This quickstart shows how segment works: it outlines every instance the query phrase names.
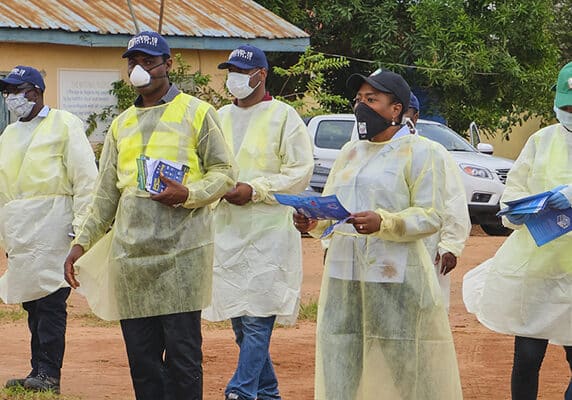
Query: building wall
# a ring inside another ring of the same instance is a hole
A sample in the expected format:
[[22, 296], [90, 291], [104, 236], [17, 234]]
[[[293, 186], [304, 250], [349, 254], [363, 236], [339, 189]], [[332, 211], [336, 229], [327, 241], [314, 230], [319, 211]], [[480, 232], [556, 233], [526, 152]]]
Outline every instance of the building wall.
[[481, 141], [494, 145], [494, 155], [508, 158], [513, 160], [517, 158], [529, 137], [544, 126], [541, 123], [539, 118], [533, 118], [526, 122], [521, 126], [513, 127], [508, 140], [502, 134], [498, 133], [492, 138], [481, 137]]
[[[61, 107], [58, 103], [60, 82], [58, 82], [58, 69], [118, 70], [122, 78], [127, 80], [127, 60], [120, 58], [125, 49], [113, 48], [96, 48], [47, 44], [0, 43], [0, 52], [3, 56], [0, 60], [0, 71], [3, 75], [11, 70], [15, 65], [30, 65], [43, 72], [46, 85], [45, 98], [45, 103], [56, 108]], [[191, 65], [191, 71], [197, 70], [212, 77], [211, 86], [216, 90], [223, 90], [226, 71], [217, 70], [217, 65], [227, 59], [229, 51], [225, 50], [210, 51], [206, 50], [182, 50], [172, 49], [172, 56], [178, 53], [182, 54], [184, 60]]]

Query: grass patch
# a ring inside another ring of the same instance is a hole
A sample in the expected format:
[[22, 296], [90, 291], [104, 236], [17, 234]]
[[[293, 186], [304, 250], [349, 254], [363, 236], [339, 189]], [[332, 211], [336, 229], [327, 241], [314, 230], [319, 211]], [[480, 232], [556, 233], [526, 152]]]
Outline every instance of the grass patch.
[[210, 330], [225, 329], [232, 328], [232, 325], [230, 319], [228, 320], [221, 321], [215, 322], [213, 322], [205, 320], [202, 321], [202, 328], [206, 330]]
[[14, 387], [12, 388], [4, 389], [0, 389], [0, 400], [79, 400], [82, 398], [75, 396], [69, 396], [57, 395], [51, 392], [33, 392], [25, 390], [23, 387]]
[[317, 320], [318, 305], [318, 301], [314, 299], [310, 299], [309, 301], [301, 304], [298, 319], [299, 321], [303, 321], [316, 322]]
[[6, 305], [2, 304], [0, 307], [0, 322], [14, 322], [25, 319], [27, 318], [27, 314], [21, 305]]
[[101, 319], [91, 312], [85, 312], [87, 313], [73, 315], [73, 319], [81, 320], [82, 326], [93, 327], [114, 327], [119, 326], [119, 321], [108, 321]]

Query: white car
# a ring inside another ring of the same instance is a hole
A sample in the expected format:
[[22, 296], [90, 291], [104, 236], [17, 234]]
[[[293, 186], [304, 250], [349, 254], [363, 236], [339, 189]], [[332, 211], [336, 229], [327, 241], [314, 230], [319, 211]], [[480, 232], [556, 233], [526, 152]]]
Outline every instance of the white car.
[[[443, 145], [451, 154], [460, 168], [466, 194], [471, 222], [480, 225], [488, 235], [506, 235], [510, 233], [510, 229], [503, 227], [496, 214], [499, 210], [499, 201], [504, 190], [507, 175], [514, 162], [505, 158], [491, 156], [493, 150], [491, 145], [482, 143], [478, 145], [479, 151], [450, 128], [442, 124], [426, 120], [418, 120], [416, 127], [419, 134]], [[357, 140], [357, 132], [355, 128], [355, 118], [353, 114], [332, 114], [313, 117], [306, 121], [314, 146], [314, 157], [315, 163], [314, 172], [310, 185], [313, 190], [321, 192], [333, 163], [343, 145], [350, 140]]]

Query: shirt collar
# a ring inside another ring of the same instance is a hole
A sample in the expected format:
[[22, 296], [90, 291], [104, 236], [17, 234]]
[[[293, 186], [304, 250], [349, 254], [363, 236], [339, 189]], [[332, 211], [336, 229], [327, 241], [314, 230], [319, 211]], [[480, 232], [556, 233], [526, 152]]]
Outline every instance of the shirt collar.
[[42, 109], [41, 109], [37, 115], [37, 117], [41, 117], [43, 118], [47, 117], [50, 110], [50, 107], [46, 105], [44, 105]]
[[[177, 84], [171, 83], [169, 89], [165, 95], [158, 101], [156, 105], [159, 105], [168, 103], [174, 100], [177, 95], [180, 94], [180, 91], [176, 85]], [[142, 95], [139, 95], [134, 102], [135, 107], [142, 107], [143, 105], [143, 100], [141, 96]]]
[[391, 140], [395, 140], [401, 137], [412, 134], [410, 132], [410, 131], [409, 127], [407, 125], [403, 125], [394, 135]]

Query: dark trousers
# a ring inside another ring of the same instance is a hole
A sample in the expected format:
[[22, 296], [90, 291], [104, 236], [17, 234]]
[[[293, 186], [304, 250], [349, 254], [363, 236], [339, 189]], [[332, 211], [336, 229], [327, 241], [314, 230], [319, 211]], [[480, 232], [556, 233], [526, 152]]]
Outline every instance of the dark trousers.
[[[537, 400], [539, 372], [548, 344], [548, 340], [515, 336], [514, 360], [511, 381], [512, 400]], [[572, 371], [572, 346], [564, 346], [567, 361]], [[572, 382], [571, 380], [564, 396], [564, 400], [572, 400]]]
[[28, 312], [28, 324], [31, 335], [31, 362], [32, 370], [29, 376], [35, 376], [41, 373], [53, 378], [60, 379], [64, 353], [65, 349], [65, 340], [66, 324], [67, 320], [66, 301], [69, 296], [71, 288], [62, 288], [51, 294], [39, 299], [23, 303], [23, 308]]
[[134, 389], [137, 400], [202, 400], [202, 360], [201, 311], [189, 312], [143, 318], [129, 319], [120, 321], [129, 361], [131, 375]]

